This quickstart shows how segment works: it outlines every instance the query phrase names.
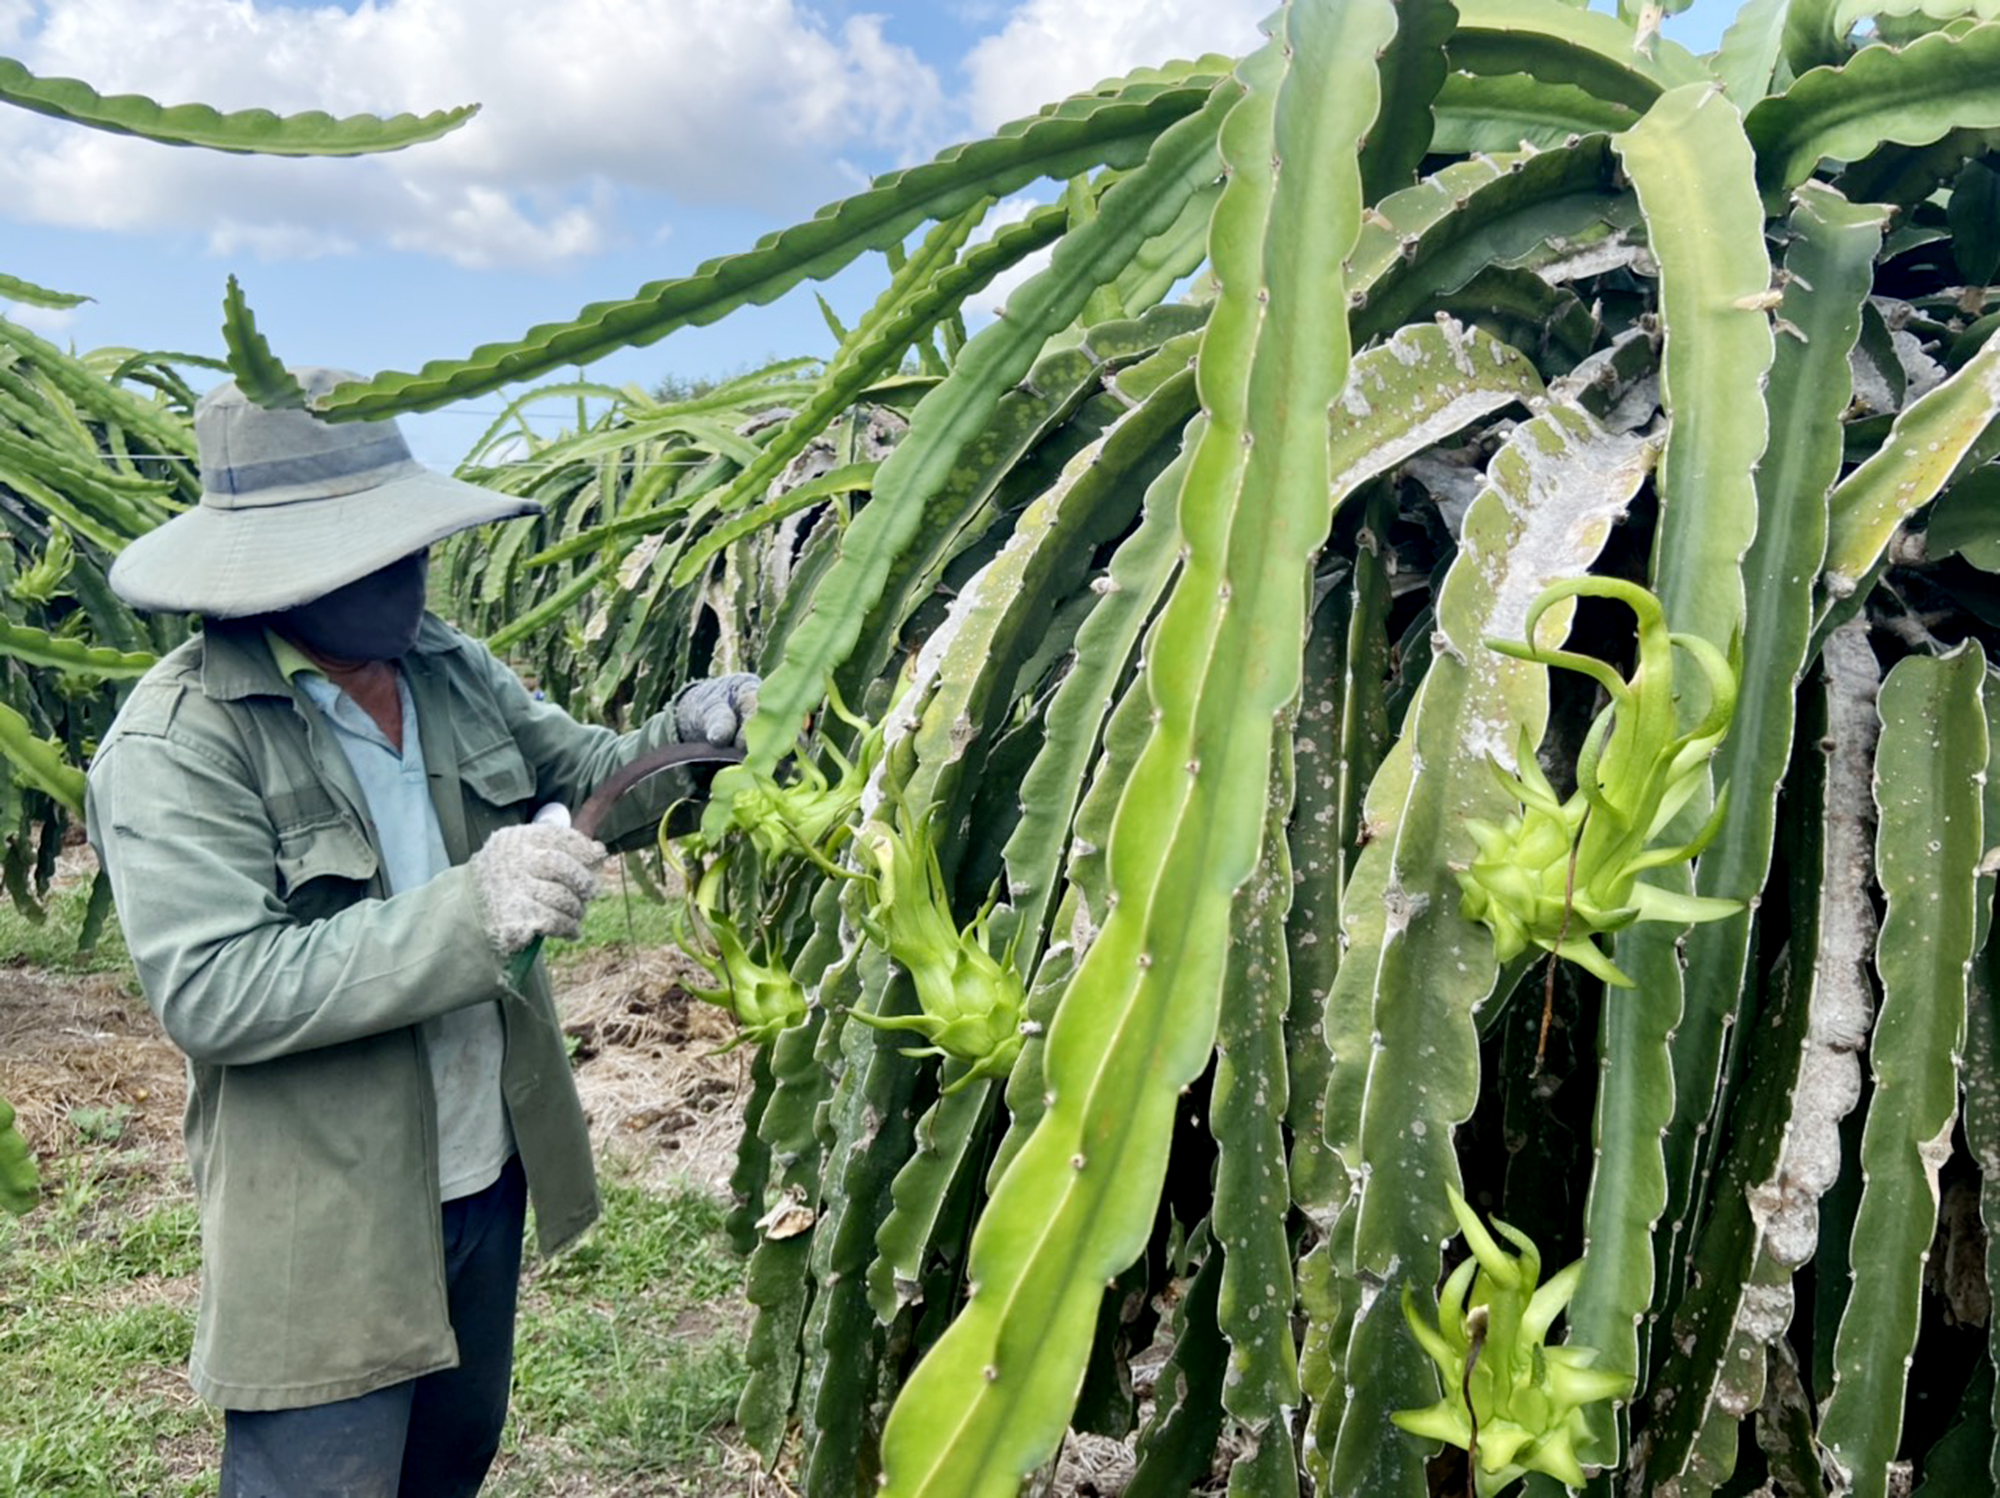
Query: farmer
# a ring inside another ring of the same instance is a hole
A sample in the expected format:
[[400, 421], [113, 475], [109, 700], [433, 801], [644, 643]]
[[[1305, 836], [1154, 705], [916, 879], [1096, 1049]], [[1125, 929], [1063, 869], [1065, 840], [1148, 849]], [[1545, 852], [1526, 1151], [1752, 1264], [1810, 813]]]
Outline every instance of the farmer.
[[[143, 677], [98, 750], [89, 777], [88, 820], [148, 1002], [190, 1063], [185, 1135], [202, 1212], [203, 1284], [190, 1375], [198, 1394], [224, 1410], [223, 1498], [440, 1498], [477, 1492], [498, 1446], [507, 1404], [525, 1200], [532, 1199], [543, 1252], [567, 1245], [598, 1215], [591, 1149], [545, 975], [509, 987], [507, 960], [538, 937], [574, 937], [607, 850], [575, 830], [528, 820], [545, 803], [577, 804], [613, 769], [664, 740], [733, 741], [753, 708], [758, 679], [744, 674], [697, 682], [631, 735], [582, 726], [531, 693], [483, 647], [425, 612], [427, 546], [459, 530], [535, 511], [534, 504], [447, 478], [413, 461], [393, 422], [329, 424], [299, 410], [265, 411], [225, 383], [194, 414], [204, 493], [198, 506], [128, 546], [109, 574], [117, 593], [138, 608], [201, 614], [204, 629]], [[310, 396], [353, 375], [300, 370]]]

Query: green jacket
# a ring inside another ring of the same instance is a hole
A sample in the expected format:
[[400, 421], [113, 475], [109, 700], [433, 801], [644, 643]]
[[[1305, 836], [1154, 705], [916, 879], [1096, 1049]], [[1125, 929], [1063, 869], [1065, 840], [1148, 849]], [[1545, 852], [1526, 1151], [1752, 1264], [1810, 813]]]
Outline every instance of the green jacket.
[[505, 988], [502, 960], [483, 932], [467, 860], [495, 828], [524, 821], [545, 801], [575, 805], [617, 765], [673, 734], [670, 711], [629, 736], [583, 726], [530, 693], [479, 644], [429, 617], [404, 667], [418, 713], [433, 800], [453, 868], [422, 887], [387, 898], [374, 829], [348, 763], [320, 713], [279, 671], [261, 631], [214, 625], [170, 654], [140, 681], [97, 753], [89, 775], [88, 820], [148, 1002], [190, 1063], [185, 1133], [202, 1214], [203, 1289], [190, 1372], [197, 1393], [225, 1409], [262, 1410], [332, 1402], [457, 1364], [447, 1312], [438, 1200], [436, 1120], [419, 1023], [455, 1008], [500, 998], [506, 1028], [502, 1086], [545, 1252], [579, 1235], [599, 1212], [591, 1150], [547, 981], [539, 966], [521, 994]]

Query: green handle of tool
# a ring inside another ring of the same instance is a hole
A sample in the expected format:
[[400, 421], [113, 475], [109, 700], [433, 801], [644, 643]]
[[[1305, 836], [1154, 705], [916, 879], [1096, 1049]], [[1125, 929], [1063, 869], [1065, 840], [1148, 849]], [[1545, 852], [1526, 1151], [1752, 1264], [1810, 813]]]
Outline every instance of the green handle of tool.
[[543, 937], [537, 935], [509, 959], [505, 974], [506, 985], [512, 991], [518, 993], [524, 991], [527, 981], [543, 945]]
[[[745, 753], [739, 748], [698, 742], [667, 744], [641, 755], [618, 770], [597, 787], [573, 816], [570, 826], [592, 839], [617, 800], [639, 783], [666, 770], [698, 764], [728, 765], [742, 762]], [[515, 992], [522, 991], [544, 944], [542, 936], [537, 936], [510, 958], [505, 971], [505, 983]]]

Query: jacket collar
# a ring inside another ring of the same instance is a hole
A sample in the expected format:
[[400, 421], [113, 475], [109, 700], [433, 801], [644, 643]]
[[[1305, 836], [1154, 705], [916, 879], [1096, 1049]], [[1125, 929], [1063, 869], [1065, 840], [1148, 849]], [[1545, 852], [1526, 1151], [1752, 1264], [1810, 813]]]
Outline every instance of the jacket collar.
[[[291, 697], [293, 688], [273, 655], [260, 620], [206, 620], [203, 627], [202, 690], [213, 700], [231, 701], [258, 696]], [[458, 640], [454, 633], [433, 615], [426, 613], [411, 653], [415, 656], [435, 656], [458, 648]]]

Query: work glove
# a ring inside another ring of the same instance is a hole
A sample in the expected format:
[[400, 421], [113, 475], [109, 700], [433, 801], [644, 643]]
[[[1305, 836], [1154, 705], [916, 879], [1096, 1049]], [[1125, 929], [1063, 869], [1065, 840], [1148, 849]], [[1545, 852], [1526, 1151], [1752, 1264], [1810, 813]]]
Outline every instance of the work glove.
[[498, 829], [469, 861], [485, 933], [503, 956], [511, 956], [539, 937], [576, 938], [586, 904], [600, 889], [596, 870], [608, 853], [602, 844], [568, 827], [539, 822]]
[[756, 714], [761, 677], [751, 673], [736, 673], [695, 681], [680, 692], [673, 707], [677, 738], [682, 742], [703, 742], [717, 746], [741, 745], [744, 725]]

